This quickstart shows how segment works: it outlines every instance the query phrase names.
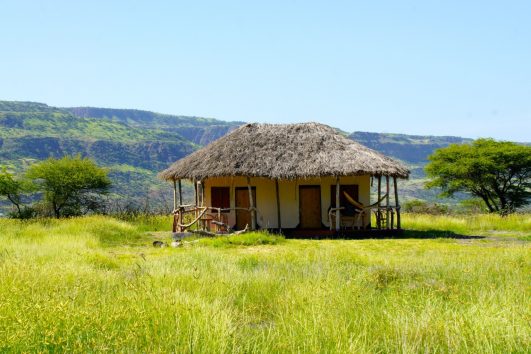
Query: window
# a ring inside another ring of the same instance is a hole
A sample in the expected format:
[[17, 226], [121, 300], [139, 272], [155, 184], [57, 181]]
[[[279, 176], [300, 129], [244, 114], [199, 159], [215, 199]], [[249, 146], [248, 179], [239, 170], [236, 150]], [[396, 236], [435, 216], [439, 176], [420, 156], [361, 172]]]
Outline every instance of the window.
[[212, 207], [221, 208], [230, 208], [230, 188], [228, 187], [211, 187], [211, 205]]

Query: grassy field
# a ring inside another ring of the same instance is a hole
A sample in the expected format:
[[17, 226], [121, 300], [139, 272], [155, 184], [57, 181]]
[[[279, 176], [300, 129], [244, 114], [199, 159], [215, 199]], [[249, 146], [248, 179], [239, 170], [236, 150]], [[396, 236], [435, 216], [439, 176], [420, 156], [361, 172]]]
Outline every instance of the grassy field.
[[531, 215], [519, 215], [504, 219], [494, 216], [456, 217], [437, 217], [421, 215], [404, 215], [403, 225], [410, 230], [400, 239], [332, 240], [289, 240], [261, 233], [213, 239], [203, 239], [180, 248], [155, 248], [150, 245], [155, 238], [169, 241], [169, 234], [160, 232], [170, 226], [168, 218], [138, 218], [128, 221], [102, 217], [24, 222], [0, 219], [0, 351], [39, 352], [131, 351], [140, 352], [342, 352], [365, 353], [409, 352], [527, 353], [531, 345], [531, 254], [530, 249]]

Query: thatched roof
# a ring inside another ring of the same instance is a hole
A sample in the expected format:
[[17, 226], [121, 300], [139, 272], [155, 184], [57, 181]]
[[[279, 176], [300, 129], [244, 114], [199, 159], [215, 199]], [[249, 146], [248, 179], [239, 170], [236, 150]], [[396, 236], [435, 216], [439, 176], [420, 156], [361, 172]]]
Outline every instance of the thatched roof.
[[399, 162], [383, 155], [343, 136], [329, 126], [317, 123], [304, 123], [302, 124], [246, 124], [186, 157], [179, 160], [159, 174], [164, 180], [193, 179], [200, 180], [211, 177], [243, 176], [288, 179], [328, 176], [369, 175], [386, 175], [407, 178], [410, 171]]

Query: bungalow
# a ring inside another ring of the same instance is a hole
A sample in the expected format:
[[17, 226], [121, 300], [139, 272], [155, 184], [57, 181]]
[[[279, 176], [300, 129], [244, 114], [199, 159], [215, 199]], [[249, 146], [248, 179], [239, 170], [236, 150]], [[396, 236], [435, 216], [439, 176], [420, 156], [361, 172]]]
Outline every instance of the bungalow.
[[[297, 124], [246, 124], [214, 142], [179, 160], [159, 174], [161, 178], [174, 183], [174, 231], [183, 231], [198, 221], [204, 228], [257, 229], [328, 229], [337, 231], [344, 228], [361, 229], [371, 228], [371, 213], [376, 215], [376, 229], [400, 229], [400, 207], [398, 201], [397, 178], [408, 178], [409, 170], [399, 162], [392, 159], [347, 138], [331, 127], [316, 123]], [[196, 194], [192, 205], [183, 205], [181, 190], [181, 179], [191, 180]], [[376, 201], [371, 204], [371, 184], [374, 178], [378, 185]], [[393, 179], [395, 206], [390, 205], [390, 178]], [[184, 223], [184, 213], [193, 213], [192, 222]]]

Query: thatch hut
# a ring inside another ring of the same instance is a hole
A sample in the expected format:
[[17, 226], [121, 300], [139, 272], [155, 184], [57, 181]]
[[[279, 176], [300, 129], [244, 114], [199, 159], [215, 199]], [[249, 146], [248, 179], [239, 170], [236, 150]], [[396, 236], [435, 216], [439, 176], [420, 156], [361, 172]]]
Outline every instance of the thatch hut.
[[[246, 124], [205, 147], [176, 162], [160, 174], [161, 178], [173, 182], [176, 220], [173, 229], [183, 230], [189, 226], [183, 224], [182, 213], [193, 212], [197, 221], [210, 220], [207, 224], [240, 229], [247, 225], [251, 228], [282, 229], [313, 229], [370, 228], [371, 212], [377, 214], [377, 228], [394, 228], [394, 222], [388, 220], [396, 215], [396, 228], [400, 228], [400, 207], [398, 203], [397, 178], [408, 178], [409, 170], [399, 162], [392, 159], [347, 138], [331, 127], [317, 123], [298, 124]], [[182, 205], [181, 179], [192, 180], [195, 191], [195, 202], [191, 205]], [[378, 200], [371, 205], [370, 196], [371, 177], [378, 179]], [[389, 205], [390, 181], [392, 177], [396, 205]]]

